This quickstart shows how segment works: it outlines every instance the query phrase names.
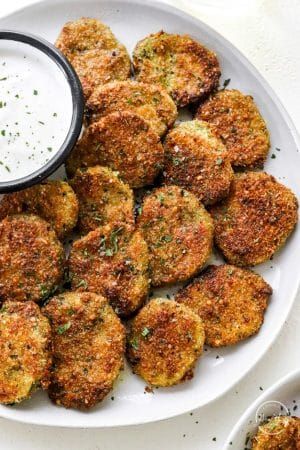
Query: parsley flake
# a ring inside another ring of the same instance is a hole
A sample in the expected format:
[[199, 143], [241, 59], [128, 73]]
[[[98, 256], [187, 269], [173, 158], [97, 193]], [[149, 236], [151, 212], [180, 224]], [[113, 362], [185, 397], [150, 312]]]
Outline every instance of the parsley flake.
[[71, 324], [72, 323], [68, 322], [64, 324], [57, 327], [57, 333], [61, 335], [62, 334], [70, 328]]

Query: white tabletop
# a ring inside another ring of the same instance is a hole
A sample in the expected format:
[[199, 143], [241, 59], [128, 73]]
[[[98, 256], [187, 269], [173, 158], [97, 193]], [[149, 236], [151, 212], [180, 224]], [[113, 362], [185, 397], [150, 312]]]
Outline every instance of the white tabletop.
[[[290, 371], [300, 367], [299, 343], [300, 339], [300, 295], [279, 337], [266, 356], [237, 386], [221, 399], [202, 409], [174, 419], [148, 425], [110, 430], [78, 430], [58, 429], [24, 425], [0, 419], [0, 450], [101, 450], [151, 450], [162, 448], [169, 450], [221, 450], [226, 437], [237, 420], [245, 409], [261, 392]], [[298, 20], [300, 13], [300, 0], [166, 0], [167, 3], [172, 4], [198, 17], [222, 34], [241, 50], [260, 71], [277, 93], [300, 131], [300, 55], [299, 51], [300, 29]], [[0, 17], [33, 2], [32, 0], [10, 0], [0, 2]]]

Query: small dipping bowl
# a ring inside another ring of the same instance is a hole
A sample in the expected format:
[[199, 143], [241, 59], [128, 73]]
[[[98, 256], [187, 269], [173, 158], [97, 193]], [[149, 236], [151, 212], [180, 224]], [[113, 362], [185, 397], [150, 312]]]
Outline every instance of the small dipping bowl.
[[20, 190], [36, 184], [50, 175], [63, 163], [74, 146], [81, 131], [83, 118], [84, 102], [81, 84], [78, 77], [70, 64], [60, 51], [44, 39], [25, 33], [6, 30], [0, 30], [0, 193]]

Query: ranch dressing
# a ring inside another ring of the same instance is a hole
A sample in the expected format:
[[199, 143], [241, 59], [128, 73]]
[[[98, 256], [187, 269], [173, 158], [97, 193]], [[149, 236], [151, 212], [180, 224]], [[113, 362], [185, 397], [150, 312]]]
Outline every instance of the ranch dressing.
[[73, 111], [71, 90], [64, 75], [55, 62], [42, 52], [27, 44], [6, 40], [0, 40], [0, 182], [4, 182], [16, 180], [31, 174], [42, 167], [53, 158], [65, 140], [70, 127]]

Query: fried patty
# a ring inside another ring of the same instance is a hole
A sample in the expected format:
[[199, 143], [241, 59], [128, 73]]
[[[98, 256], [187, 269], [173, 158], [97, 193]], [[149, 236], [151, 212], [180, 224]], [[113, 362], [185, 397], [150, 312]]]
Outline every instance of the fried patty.
[[73, 289], [81, 291], [89, 291], [102, 294], [107, 297], [117, 314], [121, 316], [126, 316], [130, 315], [141, 306], [148, 296], [149, 285], [148, 266], [149, 259], [147, 246], [139, 231], [133, 232], [126, 227], [115, 227], [107, 225], [91, 232], [74, 243], [71, 252], [69, 262], [70, 277]]
[[177, 110], [173, 101], [166, 91], [158, 85], [154, 85], [127, 80], [129, 81], [114, 82], [109, 83], [96, 89], [86, 103], [86, 116], [88, 123], [94, 122], [111, 113], [125, 110], [130, 111], [144, 118], [151, 127], [154, 132], [160, 136], [164, 135], [168, 129], [173, 125], [177, 116]]
[[52, 181], [48, 180], [21, 191], [9, 194], [5, 194], [0, 202], [0, 221], [8, 215], [23, 213], [30, 213], [35, 214], [41, 217], [51, 224], [57, 235], [61, 239], [71, 232], [77, 223], [78, 213], [78, 202], [75, 193], [68, 183], [61, 181]]
[[185, 106], [191, 103], [202, 99], [218, 87], [220, 75], [221, 75], [219, 63], [215, 53], [209, 50], [200, 43], [194, 40], [188, 35], [182, 35], [170, 34], [160, 31], [145, 38], [136, 45], [133, 55], [133, 62], [137, 80], [148, 83], [159, 84], [165, 88], [172, 97], [179, 107]]
[[118, 171], [121, 178], [133, 188], [138, 188], [147, 185], [152, 184], [162, 168], [164, 159], [164, 151], [158, 135], [154, 132], [146, 121], [141, 117], [129, 111], [122, 111], [109, 114], [88, 127], [72, 152], [66, 163], [66, 169], [69, 176], [73, 176], [77, 168], [84, 167], [91, 167], [97, 165], [109, 166], [112, 170]]
[[127, 355], [134, 372], [139, 375], [150, 385], [165, 387], [177, 384], [193, 377], [193, 370], [195, 363], [203, 351], [204, 337], [204, 329], [200, 318], [190, 309], [171, 300], [161, 299], [153, 299], [141, 310], [133, 320], [128, 338]]
[[0, 301], [10, 300], [25, 301], [27, 300], [38, 301], [45, 299], [53, 292], [59, 283], [63, 275], [64, 255], [64, 250], [55, 233], [47, 222], [35, 215], [19, 215], [9, 216], [0, 222]]
[[232, 165], [236, 168], [262, 168], [267, 157], [270, 146], [270, 139], [266, 124], [253, 100], [252, 96], [244, 94], [237, 90], [228, 90], [227, 89], [218, 92], [212, 96], [204, 103], [200, 105], [197, 113], [196, 118], [209, 122], [215, 134], [220, 138], [227, 148]]
[[75, 21], [68, 22], [64, 25], [55, 45], [61, 50], [71, 63], [78, 75], [82, 84], [85, 97], [88, 98], [96, 87], [115, 80], [127, 80], [130, 76], [130, 58], [124, 45], [120, 44], [108, 26], [96, 19], [88, 18], [82, 18]]
[[260, 426], [256, 435], [252, 441], [252, 450], [300, 450], [300, 418], [288, 416], [278, 416], [270, 418], [265, 424]]
[[271, 258], [273, 254], [281, 248], [293, 230], [298, 220], [298, 202], [291, 190], [278, 182], [273, 176], [263, 172], [248, 172], [243, 174], [237, 174], [232, 184], [229, 197], [218, 205], [211, 207], [211, 212], [213, 216], [215, 225], [215, 241], [227, 261], [233, 264], [241, 266], [252, 266], [263, 262]]
[[202, 274], [189, 285], [178, 292], [175, 298], [175, 300], [191, 308], [202, 319], [205, 329], [206, 344], [214, 347], [218, 347], [232, 345], [251, 336], [259, 331], [264, 319], [264, 315], [272, 290], [270, 286], [265, 282], [261, 276], [249, 270], [225, 264], [218, 266], [209, 266], [206, 271]]
[[119, 319], [103, 296], [87, 292], [83, 293], [69, 292], [51, 299], [44, 309], [44, 312], [50, 320], [52, 330], [53, 348], [53, 364], [50, 377], [49, 396], [53, 402], [68, 408], [87, 409], [96, 405], [110, 392], [123, 366], [123, 358], [125, 347], [125, 330]]
[[49, 370], [51, 363], [51, 330], [47, 318], [42, 315], [38, 306], [34, 303], [30, 301], [24, 302], [11, 301], [3, 304], [0, 310], [0, 403], [5, 404], [11, 404], [18, 403], [30, 397], [33, 392], [39, 387], [47, 388], [48, 383]]
[[125, 224], [134, 227], [134, 198], [133, 193], [129, 186], [120, 180], [116, 173], [106, 167], [96, 166], [86, 169], [78, 169], [75, 176], [71, 182], [79, 201], [79, 215], [78, 226], [81, 231], [86, 233], [101, 226], [111, 224], [119, 227]]
[[226, 149], [222, 143], [212, 132], [209, 125], [205, 122], [197, 120], [181, 122], [180, 124], [169, 132], [165, 141], [165, 164], [163, 174], [165, 184], [175, 184], [189, 190], [195, 194], [200, 201], [207, 205], [215, 203], [219, 201], [228, 195], [231, 182], [233, 177], [233, 173]]
[[145, 197], [142, 207], [141, 214], [138, 219], [138, 226], [148, 245], [150, 257], [150, 274], [152, 285], [159, 286], [186, 280], [196, 274], [204, 265], [211, 254], [213, 235], [213, 222], [209, 214], [193, 194], [176, 186], [164, 186], [153, 191]]

